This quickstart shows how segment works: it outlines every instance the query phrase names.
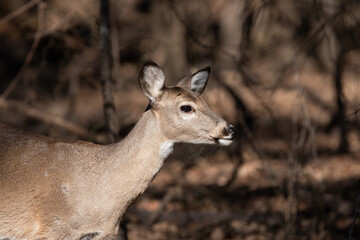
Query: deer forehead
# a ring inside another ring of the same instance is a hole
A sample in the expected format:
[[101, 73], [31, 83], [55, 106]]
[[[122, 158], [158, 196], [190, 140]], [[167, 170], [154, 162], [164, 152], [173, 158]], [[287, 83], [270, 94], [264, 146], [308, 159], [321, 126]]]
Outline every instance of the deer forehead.
[[199, 104], [204, 102], [198, 97], [190, 91], [182, 88], [180, 87], [171, 87], [166, 90], [166, 94], [164, 94], [164, 99], [168, 100], [172, 102], [191, 102], [195, 104]]

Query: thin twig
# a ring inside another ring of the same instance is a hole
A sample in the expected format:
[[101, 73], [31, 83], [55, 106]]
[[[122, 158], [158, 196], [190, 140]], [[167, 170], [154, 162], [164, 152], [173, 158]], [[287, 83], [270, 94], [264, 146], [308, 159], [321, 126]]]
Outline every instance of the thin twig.
[[70, 12], [68, 13], [60, 19], [62, 20], [56, 22], [56, 23], [49, 27], [45, 30], [43, 32], [42, 36], [44, 37], [49, 35], [57, 31], [65, 25], [72, 20], [75, 15], [75, 13], [74, 12]]
[[352, 238], [354, 227], [356, 223], [357, 219], [359, 215], [359, 211], [360, 199], [360, 194], [359, 192], [356, 203], [355, 214], [353, 220], [349, 229], [349, 240], [352, 240]]
[[152, 215], [148, 225], [151, 226], [152, 226], [160, 220], [166, 209], [166, 206], [173, 201], [173, 199], [177, 196], [181, 195], [182, 188], [178, 186], [177, 186], [168, 190], [166, 194], [162, 200], [157, 210]]
[[77, 125], [73, 123], [67, 121], [61, 117], [55, 116], [25, 104], [19, 101], [12, 100], [8, 100], [0, 97], [0, 108], [17, 112], [46, 123], [58, 126], [66, 130], [79, 136], [84, 138], [88, 138], [89, 134], [88, 130]]
[[12, 12], [5, 16], [1, 19], [0, 20], [0, 25], [7, 23], [7, 22], [16, 17], [22, 14], [26, 11], [33, 7], [34, 5], [39, 4], [39, 0], [32, 0], [24, 4]]
[[345, 121], [349, 120], [353, 115], [357, 115], [358, 112], [360, 112], [360, 109], [357, 109], [357, 110], [347, 116], [346, 117], [344, 120]]
[[30, 49], [21, 68], [2, 95], [0, 97], [5, 98], [7, 98], [10, 94], [15, 88], [26, 72], [33, 58], [41, 40], [44, 28], [44, 13], [45, 5], [46, 4], [41, 1], [35, 1], [37, 2], [38, 10], [38, 26], [37, 30], [35, 34], [34, 40]]

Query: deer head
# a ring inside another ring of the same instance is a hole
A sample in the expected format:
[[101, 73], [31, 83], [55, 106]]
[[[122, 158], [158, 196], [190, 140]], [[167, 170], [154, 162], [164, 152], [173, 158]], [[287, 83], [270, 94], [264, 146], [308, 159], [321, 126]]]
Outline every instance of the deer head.
[[167, 137], [169, 141], [205, 144], [213, 144], [228, 145], [232, 143], [234, 137], [235, 131], [234, 127], [216, 114], [209, 108], [200, 96], [207, 84], [210, 74], [211, 68], [207, 67], [180, 81], [176, 86], [168, 87], [165, 86], [165, 77], [161, 69], [154, 62], [148, 62], [143, 68], [139, 76], [139, 81], [141, 88], [144, 93], [150, 100], [149, 108], [160, 123], [162, 134]]

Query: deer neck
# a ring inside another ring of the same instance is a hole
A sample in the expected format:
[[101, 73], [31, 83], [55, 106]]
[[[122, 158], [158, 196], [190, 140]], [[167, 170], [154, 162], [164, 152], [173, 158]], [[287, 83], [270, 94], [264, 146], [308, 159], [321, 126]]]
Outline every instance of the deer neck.
[[[117, 200], [118, 204], [116, 207], [121, 208], [117, 211], [121, 216], [131, 201], [139, 195], [144, 192], [163, 164], [166, 157], [172, 152], [173, 142], [168, 139], [162, 134], [161, 129], [155, 115], [150, 111], [146, 111], [127, 137], [117, 144], [111, 145], [114, 149], [115, 154], [112, 156], [116, 156], [111, 165], [108, 169], [112, 171], [106, 174], [106, 178], [110, 181], [116, 180], [117, 184], [110, 194]], [[109, 198], [109, 193], [106, 194]]]
[[[121, 164], [125, 161], [126, 162], [137, 164], [141, 163], [143, 164], [146, 162], [153, 165], [156, 169], [157, 162], [161, 166], [163, 162], [168, 156], [172, 151], [173, 141], [170, 140], [162, 133], [160, 123], [159, 121], [152, 111], [146, 111], [132, 130], [128, 135], [128, 136], [118, 143], [116, 145], [117, 150], [121, 155], [119, 159]], [[128, 156], [124, 155], [124, 152], [129, 154]]]

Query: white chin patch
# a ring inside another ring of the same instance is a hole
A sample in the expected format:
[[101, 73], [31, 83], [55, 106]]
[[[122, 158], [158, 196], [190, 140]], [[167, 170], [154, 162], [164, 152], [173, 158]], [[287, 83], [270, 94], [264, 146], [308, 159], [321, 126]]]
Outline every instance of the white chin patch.
[[230, 144], [234, 141], [231, 139], [219, 139], [218, 141], [220, 145], [225, 146], [231, 145]]

